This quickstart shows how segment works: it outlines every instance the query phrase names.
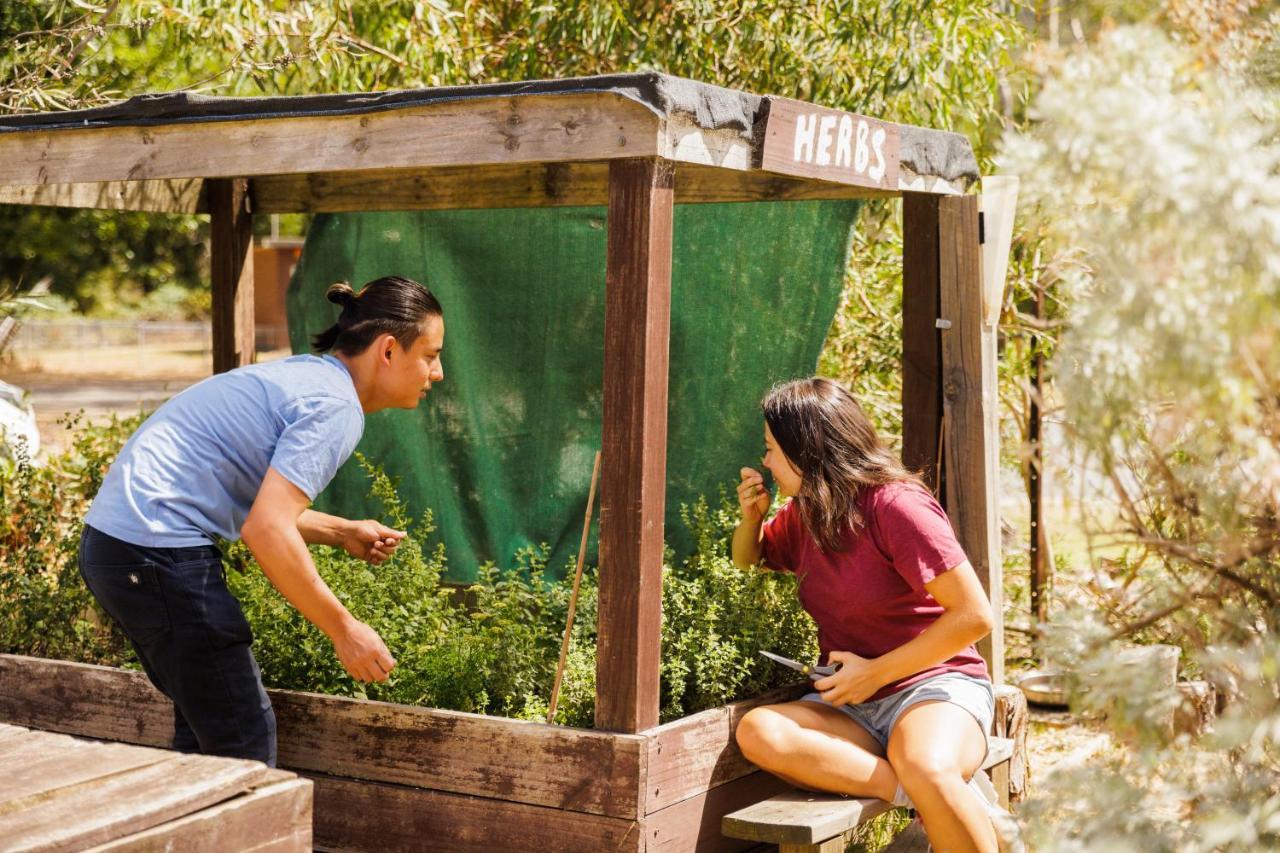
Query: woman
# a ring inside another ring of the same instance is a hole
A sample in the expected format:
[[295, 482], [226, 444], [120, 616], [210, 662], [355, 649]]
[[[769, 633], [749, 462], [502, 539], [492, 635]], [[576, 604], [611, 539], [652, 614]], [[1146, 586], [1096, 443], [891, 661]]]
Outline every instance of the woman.
[[800, 601], [817, 623], [823, 660], [840, 666], [799, 701], [755, 708], [742, 719], [735, 736], [743, 752], [752, 762], [802, 788], [876, 798], [917, 809], [934, 850], [996, 850], [997, 843], [986, 799], [968, 783], [981, 769], [995, 706], [988, 669], [973, 645], [992, 630], [993, 618], [988, 601], [938, 502], [884, 447], [854, 397], [836, 382], [814, 378], [778, 386], [763, 400], [765, 447], [763, 462], [783, 496], [791, 498], [767, 524], [763, 521], [772, 503], [760, 472], [743, 467], [738, 493], [742, 517], [731, 542], [734, 562], [743, 568], [758, 564], [798, 574]]
[[275, 718], [250, 647], [252, 636], [237, 600], [228, 592], [215, 540], [242, 538], [278, 591], [332, 641], [338, 659], [353, 679], [383, 682], [396, 663], [378, 634], [349, 613], [316, 572], [307, 544], [330, 544], [378, 566], [392, 554], [404, 534], [371, 520], [352, 521], [307, 509], [358, 444], [366, 414], [388, 408], [413, 408], [443, 375], [441, 360], [444, 330], [441, 305], [426, 288], [403, 277], [384, 277], [368, 283], [358, 294], [343, 282], [329, 287], [327, 299], [343, 307], [336, 323], [312, 339], [317, 353], [241, 368], [203, 380], [160, 406], [125, 444], [88, 512], [79, 555], [81, 572], [91, 592], [127, 635], [151, 681], [174, 702], [174, 749], [276, 762]]

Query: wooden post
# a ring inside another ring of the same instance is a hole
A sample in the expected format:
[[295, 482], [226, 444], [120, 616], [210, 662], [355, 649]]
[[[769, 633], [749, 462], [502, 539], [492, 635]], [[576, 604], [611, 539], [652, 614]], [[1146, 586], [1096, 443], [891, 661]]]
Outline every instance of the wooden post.
[[601, 494], [596, 729], [634, 733], [658, 725], [662, 555], [664, 543], [665, 480], [673, 198], [673, 165], [655, 157], [611, 161], [609, 176]]
[[[1049, 564], [1046, 559], [1047, 538], [1043, 522], [1043, 460], [1042, 417], [1044, 360], [1038, 334], [1031, 337], [1033, 356], [1032, 389], [1029, 408], [1028, 441], [1030, 452], [1028, 476], [1028, 486], [1030, 510], [1030, 595], [1032, 626], [1038, 630], [1048, 617]], [[1037, 282], [1035, 318], [1044, 321], [1044, 285]]]
[[942, 366], [940, 333], [935, 321], [939, 318], [938, 239], [939, 196], [907, 193], [903, 197], [904, 234], [903, 241], [903, 390], [902, 460], [908, 469], [921, 472], [930, 488], [945, 502], [945, 493], [937, 481], [939, 440], [942, 418]]
[[1003, 682], [1003, 600], [998, 511], [998, 465], [996, 345], [996, 324], [983, 321], [982, 264], [977, 196], [943, 197], [939, 203], [939, 275], [941, 316], [950, 326], [942, 331], [943, 407], [948, 426], [945, 447], [947, 510], [960, 542], [988, 594], [995, 618], [992, 633], [979, 643], [979, 650], [986, 660], [994, 683]]
[[252, 363], [255, 359], [254, 288], [252, 260], [252, 215], [250, 204], [248, 179], [211, 179], [206, 182], [211, 223], [211, 264], [213, 371], [219, 373]]

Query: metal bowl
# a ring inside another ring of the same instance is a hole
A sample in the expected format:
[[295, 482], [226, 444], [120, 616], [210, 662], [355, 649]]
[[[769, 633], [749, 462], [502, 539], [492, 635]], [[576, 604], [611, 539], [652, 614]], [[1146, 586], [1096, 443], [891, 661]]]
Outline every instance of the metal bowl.
[[1059, 673], [1034, 672], [1020, 679], [1016, 684], [1030, 703], [1043, 707], [1064, 708], [1069, 706], [1070, 696], [1067, 676]]

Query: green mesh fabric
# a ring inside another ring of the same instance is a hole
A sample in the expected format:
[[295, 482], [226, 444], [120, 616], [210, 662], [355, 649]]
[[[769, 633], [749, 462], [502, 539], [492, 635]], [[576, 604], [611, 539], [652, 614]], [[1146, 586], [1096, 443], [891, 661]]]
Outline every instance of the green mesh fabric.
[[[397, 273], [426, 283], [445, 307], [444, 380], [415, 411], [385, 411], [369, 416], [359, 449], [397, 480], [400, 493], [415, 516], [431, 508], [448, 555], [451, 581], [468, 582], [483, 561], [511, 567], [519, 550], [545, 542], [551, 549], [550, 569], [559, 574], [576, 553], [595, 451], [600, 447], [604, 324], [606, 211], [604, 207], [317, 215], [288, 292], [290, 333], [294, 351], [307, 351], [309, 335], [333, 323], [337, 309], [322, 295], [331, 282], [345, 279], [357, 286], [380, 276]], [[681, 505], [733, 486], [742, 464], [757, 466], [763, 450], [759, 397], [775, 381], [811, 374], [839, 299], [849, 240], [861, 203], [849, 201], [680, 205], [675, 212], [670, 350], [666, 538], [679, 556], [693, 546], [680, 516]], [[353, 458], [319, 498], [317, 509], [350, 517], [377, 517], [365, 475]]]

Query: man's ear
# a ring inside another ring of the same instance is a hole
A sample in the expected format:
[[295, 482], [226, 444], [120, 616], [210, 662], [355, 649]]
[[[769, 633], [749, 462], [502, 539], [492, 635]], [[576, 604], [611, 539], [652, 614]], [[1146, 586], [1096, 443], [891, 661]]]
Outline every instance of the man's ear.
[[378, 339], [376, 344], [379, 348], [380, 356], [385, 363], [390, 364], [390, 362], [395, 342], [395, 336], [390, 334], [385, 334]]

